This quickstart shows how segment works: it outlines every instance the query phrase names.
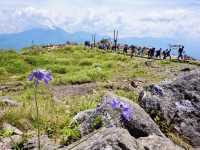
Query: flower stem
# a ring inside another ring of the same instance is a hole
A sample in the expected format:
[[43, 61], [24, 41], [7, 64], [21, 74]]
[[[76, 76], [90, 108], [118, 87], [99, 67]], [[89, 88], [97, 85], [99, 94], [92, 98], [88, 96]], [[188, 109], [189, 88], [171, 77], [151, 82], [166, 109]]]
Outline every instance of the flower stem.
[[34, 98], [36, 109], [36, 113], [37, 127], [37, 134], [38, 146], [38, 150], [42, 149], [41, 148], [40, 143], [40, 131], [39, 118], [39, 111], [37, 99], [37, 85], [35, 82], [34, 89]]

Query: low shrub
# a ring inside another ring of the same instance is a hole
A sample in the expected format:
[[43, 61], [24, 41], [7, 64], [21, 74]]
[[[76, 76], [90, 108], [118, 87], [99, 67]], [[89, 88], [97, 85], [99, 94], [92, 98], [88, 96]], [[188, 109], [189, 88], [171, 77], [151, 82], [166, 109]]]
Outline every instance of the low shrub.
[[4, 75], [8, 73], [7, 72], [5, 68], [1, 67], [0, 68], [0, 75]]
[[16, 74], [21, 73], [25, 73], [29, 71], [30, 70], [30, 66], [27, 64], [22, 60], [10, 60], [5, 67], [7, 72], [10, 73]]
[[48, 70], [49, 70], [54, 73], [63, 74], [67, 73], [67, 70], [65, 66], [61, 65], [50, 65], [45, 68]]
[[61, 144], [66, 145], [68, 145], [80, 139], [81, 137], [80, 131], [76, 128], [74, 128], [66, 127], [62, 129], [61, 132], [62, 137], [63, 135], [63, 141], [62, 139]]
[[40, 56], [28, 56], [24, 58], [25, 62], [26, 62], [31, 65], [35, 67], [47, 65], [52, 63], [52, 60], [48, 59], [49, 58], [44, 58]]
[[90, 66], [94, 63], [88, 59], [84, 59], [80, 61], [79, 65], [82, 66]]

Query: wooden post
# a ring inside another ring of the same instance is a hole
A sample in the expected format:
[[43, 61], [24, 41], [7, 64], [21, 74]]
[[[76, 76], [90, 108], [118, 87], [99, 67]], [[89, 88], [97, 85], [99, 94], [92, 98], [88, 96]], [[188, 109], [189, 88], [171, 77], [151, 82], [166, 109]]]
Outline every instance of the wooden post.
[[33, 52], [34, 46], [34, 41], [32, 39], [32, 46], [31, 47], [33, 48], [31, 48]]
[[96, 47], [96, 34], [94, 34], [94, 40], [93, 38], [94, 47]]
[[96, 34], [93, 34], [92, 36], [92, 40], [91, 44], [92, 44], [91, 48], [96, 47]]
[[117, 51], [117, 47], [118, 39], [118, 30], [114, 30], [114, 47], [115, 45], [114, 49], [115, 47], [115, 53]]

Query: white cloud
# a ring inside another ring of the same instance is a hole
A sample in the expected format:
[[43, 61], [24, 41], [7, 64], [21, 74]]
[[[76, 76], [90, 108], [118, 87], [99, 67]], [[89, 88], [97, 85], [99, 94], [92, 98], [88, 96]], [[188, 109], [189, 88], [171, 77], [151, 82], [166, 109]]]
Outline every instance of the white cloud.
[[[200, 10], [192, 5], [198, 1], [193, 0], [191, 7], [187, 1], [187, 3], [179, 0], [165, 2], [157, 0], [151, 0], [152, 3], [146, 0], [137, 1], [121, 0], [106, 0], [108, 1], [103, 0], [100, 2], [96, 0], [86, 0], [85, 2], [78, 0], [69, 1], [60, 0], [59, 2], [54, 0], [45, 0], [39, 5], [32, 1], [23, 5], [19, 6], [16, 3], [16, 8], [9, 9], [11, 8], [0, 9], [0, 32], [3, 33], [18, 32], [34, 28], [47, 26], [50, 27], [57, 26], [64, 29], [69, 32], [83, 31], [94, 32], [101, 34], [112, 34], [114, 27], [120, 30], [120, 36], [127, 36], [142, 37], [146, 36], [153, 37], [175, 37], [175, 38], [184, 36], [199, 37], [200, 35], [200, 28], [199, 26], [200, 22], [198, 19], [200, 16]], [[11, 4], [3, 3], [8, 6]]]

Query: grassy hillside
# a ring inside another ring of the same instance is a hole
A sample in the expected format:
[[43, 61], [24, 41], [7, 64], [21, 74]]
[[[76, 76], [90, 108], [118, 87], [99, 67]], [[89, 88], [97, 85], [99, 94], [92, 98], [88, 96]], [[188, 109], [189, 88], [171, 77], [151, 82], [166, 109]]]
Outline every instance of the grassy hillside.
[[[40, 87], [38, 96], [39, 100], [40, 118], [39, 122], [43, 132], [56, 139], [61, 141], [63, 137], [69, 138], [64, 142], [67, 144], [79, 138], [79, 134], [75, 126], [70, 125], [71, 119], [79, 112], [96, 106], [100, 100], [100, 98], [107, 90], [111, 90], [117, 94], [128, 98], [137, 102], [138, 92], [146, 85], [159, 82], [167, 78], [169, 79], [173, 77], [184, 68], [196, 68], [196, 65], [159, 60], [151, 60], [137, 57], [133, 58], [121, 54], [111, 53], [107, 53], [97, 50], [86, 49], [80, 46], [69, 46], [62, 49], [56, 49], [49, 51], [44, 49], [39, 51], [35, 50], [31, 51], [25, 50], [21, 53], [17, 53], [12, 51], [0, 52], [0, 96], [8, 96], [21, 103], [20, 107], [10, 108], [0, 104], [0, 124], [7, 122], [15, 126], [25, 132], [27, 136], [31, 135], [36, 128], [36, 117], [33, 99], [33, 86], [31, 82], [27, 81], [27, 77], [33, 69], [39, 68], [46, 69], [51, 71], [54, 79], [47, 88], [43, 85]], [[59, 99], [59, 102], [55, 102], [54, 88], [64, 86], [67, 88], [72, 85], [80, 85], [86, 83], [95, 83], [96, 87], [93, 91], [87, 94], [78, 94], [66, 95]], [[130, 90], [129, 86], [132, 81], [138, 81], [139, 83], [138, 88]], [[0, 131], [0, 136], [6, 136], [7, 132]]]

